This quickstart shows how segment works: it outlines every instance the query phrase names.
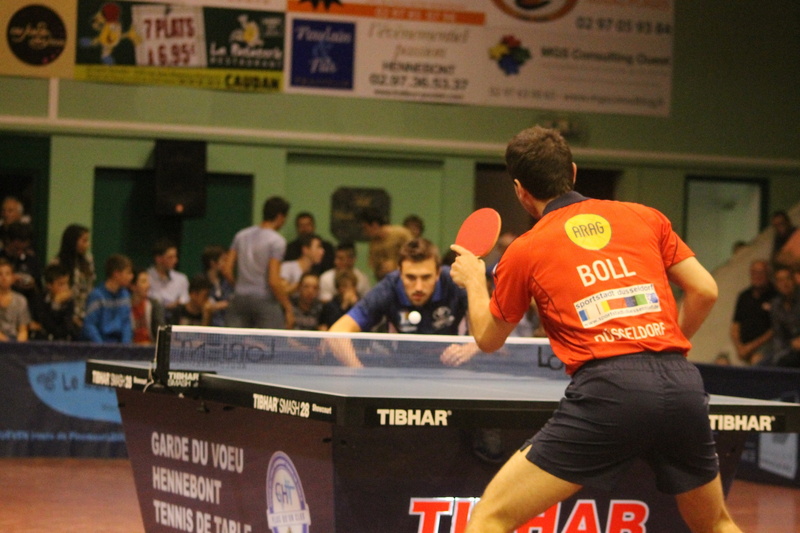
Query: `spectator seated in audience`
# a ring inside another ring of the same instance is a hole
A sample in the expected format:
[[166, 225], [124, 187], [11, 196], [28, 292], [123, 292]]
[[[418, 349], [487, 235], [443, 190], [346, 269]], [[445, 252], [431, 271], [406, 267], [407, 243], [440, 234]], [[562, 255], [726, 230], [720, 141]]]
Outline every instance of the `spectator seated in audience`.
[[26, 299], [21, 295], [13, 290], [14, 275], [12, 267], [7, 259], [0, 258], [0, 341], [12, 341], [23, 342], [28, 340], [28, 328], [30, 321], [30, 314]]
[[178, 263], [178, 249], [170, 239], [160, 239], [154, 244], [153, 253], [154, 264], [148, 270], [151, 286], [149, 296], [160, 301], [164, 308], [167, 322], [171, 323], [171, 315], [179, 305], [188, 302], [188, 288], [189, 284], [188, 277], [184, 274], [175, 270]]
[[325, 271], [320, 277], [320, 293], [319, 298], [323, 303], [328, 302], [333, 298], [337, 291], [335, 285], [335, 278], [339, 272], [346, 271], [352, 272], [355, 277], [355, 288], [358, 294], [359, 298], [364, 296], [369, 290], [371, 286], [368, 278], [362, 271], [355, 267], [356, 257], [356, 250], [353, 242], [342, 242], [336, 248], [334, 256], [334, 268]]
[[21, 200], [14, 196], [6, 196], [3, 200], [0, 209], [0, 248], [2, 248], [5, 238], [5, 234], [9, 226], [14, 223], [18, 223], [31, 224], [31, 218], [24, 213], [24, 206]]
[[49, 264], [44, 271], [44, 277], [45, 289], [36, 298], [36, 303], [31, 310], [32, 320], [29, 330], [29, 336], [31, 340], [69, 341], [80, 339], [80, 329], [74, 318], [74, 300], [72, 291], [69, 284], [70, 272], [67, 268], [59, 264]]
[[298, 292], [300, 280], [303, 274], [312, 272], [313, 266], [320, 263], [324, 255], [325, 251], [322, 245], [322, 241], [320, 237], [314, 234], [305, 234], [300, 237], [301, 247], [301, 254], [299, 258], [295, 260], [283, 261], [280, 270], [280, 275], [284, 282], [285, 292], [290, 296]]
[[738, 358], [748, 364], [756, 364], [767, 356], [773, 334], [771, 326], [771, 302], [778, 295], [770, 279], [770, 271], [769, 262], [765, 260], [756, 260], [751, 263], [750, 270], [750, 286], [739, 293], [736, 303], [730, 333]]
[[303, 274], [300, 280], [296, 294], [290, 296], [294, 310], [295, 322], [294, 329], [303, 330], [319, 330], [320, 322], [320, 316], [323, 304], [318, 300], [319, 288], [319, 278], [315, 273], [308, 272]]
[[204, 274], [198, 274], [191, 279], [189, 286], [189, 302], [179, 305], [174, 315], [172, 324], [181, 325], [209, 326], [211, 319], [211, 313], [212, 303], [209, 297], [212, 286]]
[[51, 264], [59, 264], [66, 268], [70, 274], [69, 282], [73, 297], [74, 314], [73, 319], [78, 328], [82, 328], [87, 298], [94, 286], [96, 279], [94, 260], [90, 250], [90, 232], [87, 227], [77, 224], [70, 224], [62, 233], [60, 248], [56, 257], [52, 260]]
[[210, 325], [218, 327], [225, 326], [227, 308], [234, 289], [230, 282], [225, 278], [221, 271], [222, 266], [227, 259], [227, 251], [224, 247], [216, 245], [211, 245], [204, 248], [201, 259], [205, 276], [211, 285], [210, 299], [211, 303], [211, 321]]
[[82, 337], [86, 340], [99, 343], [131, 343], [133, 336], [133, 329], [131, 323], [131, 301], [128, 287], [133, 279], [132, 264], [128, 257], [120, 254], [113, 254], [107, 260], [105, 266], [105, 281], [91, 291], [87, 299], [87, 308], [83, 328]]
[[147, 345], [154, 344], [157, 338], [158, 328], [165, 324], [164, 309], [159, 301], [148, 296], [150, 285], [150, 277], [147, 271], [143, 269], [136, 269], [129, 289], [131, 294], [131, 320], [133, 332], [133, 343]]
[[340, 318], [348, 312], [358, 301], [361, 298], [356, 289], [356, 277], [353, 271], [345, 269], [337, 272], [335, 278], [336, 293], [332, 299], [324, 303], [320, 317], [320, 330], [327, 330]]
[[40, 263], [32, 247], [34, 234], [32, 225], [15, 221], [6, 228], [4, 244], [4, 248], [0, 252], [0, 257], [6, 258], [11, 265], [14, 273], [14, 278], [13, 290], [23, 295], [26, 299], [30, 308], [34, 305], [36, 296], [40, 289], [41, 277], [42, 272]]
[[785, 266], [778, 266], [775, 272], [775, 286], [779, 295], [772, 301], [772, 328], [774, 332], [773, 341], [773, 349], [769, 358], [762, 360], [762, 364], [785, 367], [800, 367], [800, 289], [795, 282], [792, 269]]

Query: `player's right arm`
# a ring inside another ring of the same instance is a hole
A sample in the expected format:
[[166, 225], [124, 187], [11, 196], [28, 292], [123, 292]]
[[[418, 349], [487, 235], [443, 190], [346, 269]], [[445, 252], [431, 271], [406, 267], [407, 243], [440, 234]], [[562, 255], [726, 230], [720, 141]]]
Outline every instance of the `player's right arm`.
[[695, 257], [689, 257], [669, 267], [667, 271], [669, 279], [683, 290], [684, 294], [678, 319], [679, 326], [684, 335], [689, 339], [697, 332], [710, 312], [718, 296], [718, 288], [713, 276], [705, 269]]
[[493, 352], [502, 347], [505, 341], [516, 325], [497, 318], [490, 312], [490, 299], [486, 281], [486, 268], [484, 262], [463, 247], [454, 244], [451, 248], [459, 254], [449, 273], [456, 284], [466, 289], [468, 297], [468, 312], [470, 331], [480, 349], [485, 352]]

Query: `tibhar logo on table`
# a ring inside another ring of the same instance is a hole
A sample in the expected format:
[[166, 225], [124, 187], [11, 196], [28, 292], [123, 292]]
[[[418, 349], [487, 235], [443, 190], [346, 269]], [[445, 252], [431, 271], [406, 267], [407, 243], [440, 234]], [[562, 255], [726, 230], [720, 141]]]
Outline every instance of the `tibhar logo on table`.
[[712, 430], [727, 431], [748, 431], [773, 432], [773, 424], [776, 420], [776, 416], [764, 415], [739, 415], [719, 414], [721, 415], [711, 414], [709, 418]]
[[[608, 505], [606, 524], [605, 530], [601, 526], [601, 513], [597, 501], [589, 499], [577, 500], [571, 510], [564, 502], [558, 503], [540, 515], [534, 518], [515, 531], [519, 532], [555, 533], [562, 532], [593, 531], [599, 533], [642, 533], [648, 530], [647, 523], [650, 516], [650, 509], [647, 503], [639, 500], [611, 500]], [[419, 515], [418, 533], [463, 533], [473, 507], [480, 498], [466, 498], [440, 497], [438, 498], [410, 498], [409, 515]], [[568, 516], [562, 530], [559, 526], [562, 515]], [[451, 522], [447, 528], [447, 521]]]
[[380, 419], [379, 425], [383, 426], [387, 425], [392, 426], [448, 426], [448, 418], [453, 412], [449, 410], [433, 409], [375, 409]]

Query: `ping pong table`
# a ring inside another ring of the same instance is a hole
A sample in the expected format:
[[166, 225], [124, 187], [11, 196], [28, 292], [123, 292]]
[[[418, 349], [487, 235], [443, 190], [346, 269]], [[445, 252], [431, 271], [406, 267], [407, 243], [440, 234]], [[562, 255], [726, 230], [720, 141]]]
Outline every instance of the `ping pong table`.
[[[468, 363], [456, 368], [442, 365], [439, 355], [448, 347], [470, 343], [467, 337], [371, 334], [347, 335], [261, 330], [240, 330], [173, 326], [161, 330], [154, 363], [88, 360], [87, 383], [116, 388], [146, 531], [250, 532], [461, 532], [472, 506], [501, 463], [550, 418], [569, 380], [545, 340], [511, 339], [498, 354], [477, 353]], [[638, 463], [612, 493], [587, 488], [520, 529], [542, 533], [569, 531], [629, 532], [686, 532], [671, 498], [657, 492], [649, 468]], [[713, 395], [710, 402], [710, 424], [715, 431], [724, 483], [731, 484], [747, 432], [800, 432], [800, 405]], [[339, 367], [331, 353], [334, 341], [352, 344], [366, 368]], [[580, 524], [597, 524], [595, 529], [579, 529]]]

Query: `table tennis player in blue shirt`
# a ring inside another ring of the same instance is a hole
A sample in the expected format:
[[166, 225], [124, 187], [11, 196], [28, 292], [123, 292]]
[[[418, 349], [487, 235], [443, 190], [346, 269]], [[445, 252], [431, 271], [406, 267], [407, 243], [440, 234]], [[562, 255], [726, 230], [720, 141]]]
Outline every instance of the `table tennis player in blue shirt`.
[[[448, 267], [441, 267], [438, 249], [428, 239], [418, 238], [408, 242], [400, 249], [399, 268], [388, 274], [343, 316], [332, 325], [329, 331], [354, 333], [371, 330], [385, 318], [398, 333], [457, 335], [467, 309], [467, 292], [455, 284], [450, 277]], [[446, 350], [442, 357], [442, 363], [453, 366], [462, 364], [478, 351], [476, 345], [458, 346], [462, 348]], [[350, 350], [334, 350], [334, 354], [346, 366], [362, 366], [356, 355]]]

